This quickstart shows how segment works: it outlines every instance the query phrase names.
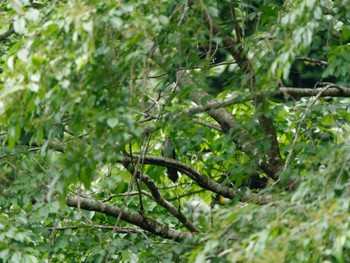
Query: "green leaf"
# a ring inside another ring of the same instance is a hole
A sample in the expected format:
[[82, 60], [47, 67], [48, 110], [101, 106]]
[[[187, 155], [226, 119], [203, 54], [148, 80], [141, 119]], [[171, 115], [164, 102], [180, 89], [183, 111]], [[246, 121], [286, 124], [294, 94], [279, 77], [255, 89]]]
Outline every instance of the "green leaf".
[[107, 121], [107, 125], [112, 128], [115, 128], [119, 123], [119, 119], [117, 118], [108, 118]]

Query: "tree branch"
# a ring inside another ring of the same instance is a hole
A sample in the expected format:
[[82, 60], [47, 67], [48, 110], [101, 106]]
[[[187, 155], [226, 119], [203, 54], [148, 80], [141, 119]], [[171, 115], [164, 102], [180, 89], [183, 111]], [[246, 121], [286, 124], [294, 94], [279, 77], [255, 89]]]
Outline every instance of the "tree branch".
[[141, 176], [141, 181], [146, 184], [146, 185], [149, 189], [155, 201], [163, 207], [179, 220], [184, 226], [192, 232], [199, 233], [203, 232], [197, 228], [181, 211], [177, 209], [168, 201], [162, 196], [152, 179], [147, 176], [143, 175], [142, 174], [142, 177], [140, 172], [138, 172], [138, 177], [140, 178]]
[[328, 65], [328, 62], [326, 61], [315, 59], [302, 56], [303, 57], [297, 57], [296, 59], [300, 61], [304, 61], [312, 63], [316, 65]]
[[168, 239], [171, 239], [179, 242], [189, 238], [193, 237], [190, 233], [182, 232], [181, 231], [172, 229], [168, 225], [162, 224], [155, 220], [147, 217], [144, 215], [133, 213], [124, 209], [118, 208], [109, 204], [82, 197], [76, 196], [71, 197], [67, 197], [66, 202], [69, 207], [73, 207], [82, 209], [90, 211], [94, 211], [98, 212], [118, 218], [128, 223], [138, 226], [143, 229], [150, 232], [155, 235]]
[[[255, 149], [256, 143], [255, 139], [248, 135], [248, 133], [241, 123], [230, 113], [225, 108], [216, 108], [206, 111], [213, 119], [217, 121], [224, 133], [228, 133], [231, 129], [239, 130], [241, 133], [233, 135], [232, 139], [238, 147], [239, 149], [248, 154], [249, 157], [253, 159], [260, 168], [270, 177], [277, 180], [277, 175], [283, 165], [278, 152], [276, 157], [275, 155], [277, 140], [276, 141], [272, 138], [268, 138], [272, 146], [268, 153], [266, 158], [262, 156], [259, 150]], [[208, 104], [215, 107], [219, 104], [217, 100], [213, 98], [203, 90], [198, 88], [190, 94], [190, 98], [201, 107], [205, 108]], [[194, 82], [186, 71], [177, 71], [177, 82], [180, 87], [187, 86], [195, 86]], [[270, 123], [264, 123], [265, 127], [272, 129], [268, 124]], [[203, 106], [203, 101], [205, 105]]]
[[124, 166], [132, 175], [136, 174], [136, 178], [140, 180], [140, 182], [145, 183], [148, 188], [151, 192], [151, 194], [154, 199], [157, 203], [163, 207], [179, 220], [184, 226], [192, 232], [198, 233], [202, 232], [189, 220], [188, 220], [182, 212], [174, 207], [171, 203], [164, 198], [159, 191], [158, 187], [156, 185], [153, 180], [139, 171], [135, 171], [134, 166], [126, 164], [124, 164]]
[[222, 131], [221, 127], [212, 123], [203, 121], [198, 119], [193, 119], [194, 122], [201, 125], [205, 126], [218, 131], [222, 132]]
[[148, 232], [137, 230], [139, 229], [124, 227], [120, 227], [101, 225], [89, 225], [81, 224], [83, 225], [76, 226], [56, 227], [48, 227], [47, 229], [50, 231], [63, 231], [69, 229], [75, 230], [85, 228], [93, 228], [105, 230], [110, 230], [116, 233], [124, 233], [128, 234], [133, 233], [140, 234], [144, 234], [148, 233]]
[[168, 201], [174, 201], [178, 199], [180, 199], [184, 197], [193, 195], [204, 192], [206, 190], [204, 189], [199, 189], [201, 190], [196, 190], [188, 192], [184, 194], [179, 195], [175, 197], [169, 198]]
[[[147, 155], [149, 156], [144, 156], [143, 161], [144, 164], [158, 165], [160, 166], [173, 168], [184, 174], [188, 176], [202, 188], [218, 194], [224, 197], [231, 199], [238, 197], [241, 202], [249, 202], [253, 201], [259, 204], [264, 204], [267, 202], [267, 198], [254, 193], [241, 191], [240, 189], [235, 190], [223, 184], [218, 183], [212, 180], [206, 176], [202, 175], [198, 172], [192, 168], [183, 163], [173, 159], [157, 156], [151, 156]], [[136, 162], [140, 156], [134, 154], [131, 159], [130, 157], [126, 157], [120, 162], [126, 165], [131, 162]]]
[[[192, 97], [198, 101], [194, 101], [198, 104], [198, 106], [190, 107], [189, 108], [185, 110], [183, 114], [187, 115], [191, 115], [207, 111], [214, 109], [223, 108], [232, 105], [242, 103], [246, 101], [252, 100], [255, 96], [254, 96], [250, 94], [242, 96], [243, 95], [237, 95], [232, 97], [228, 99], [220, 100], [212, 98], [204, 105], [199, 101], [203, 99], [207, 98], [211, 95], [207, 94], [206, 94], [200, 91], [194, 93]], [[196, 95], [199, 95], [202, 94], [200, 99], [196, 99]]]
[[309, 97], [316, 96], [321, 93], [322, 96], [319, 97], [350, 97], [350, 88], [346, 87], [339, 86], [335, 84], [332, 84], [328, 89], [323, 92], [322, 93], [320, 92], [324, 89], [322, 88], [310, 88], [288, 87], [281, 87], [280, 90], [283, 94], [289, 95], [291, 97], [295, 99], [299, 99], [302, 97]]
[[[42, 140], [41, 144], [39, 145], [36, 143], [19, 144], [20, 146], [24, 146], [28, 147], [28, 151], [33, 151], [31, 152], [37, 151], [41, 148], [40, 147], [46, 146], [50, 149], [54, 150], [58, 152], [64, 153], [66, 148], [66, 145], [63, 143], [55, 141], [52, 141]], [[0, 134], [0, 144], [5, 143], [8, 138], [6, 133], [4, 134]]]
[[[103, 202], [107, 202], [114, 198], [123, 197], [133, 196], [138, 195], [141, 193], [137, 191], [138, 192], [131, 192], [116, 194], [112, 194], [106, 198], [101, 201]], [[151, 198], [152, 198], [151, 194], [147, 192], [142, 190], [141, 192], [142, 194]]]
[[6, 31], [6, 32], [0, 35], [0, 41], [4, 41], [6, 39], [15, 32], [12, 26]]
[[[173, 168], [184, 174], [188, 176], [200, 186], [205, 189], [206, 189], [223, 196], [227, 198], [232, 199], [242, 192], [238, 190], [235, 191], [225, 185], [216, 182], [210, 179], [206, 176], [202, 175], [197, 171], [183, 163], [174, 159], [157, 156], [148, 156], [143, 157], [143, 162], [146, 164], [150, 164], [157, 165], [165, 167]], [[122, 162], [127, 163], [136, 162], [140, 155], [134, 155], [131, 157], [125, 157]]]
[[[235, 95], [230, 98], [222, 100], [216, 99], [213, 98], [204, 105], [200, 105], [191, 107], [185, 110], [182, 114], [188, 115], [192, 115], [219, 108], [223, 108], [232, 105], [241, 103], [252, 100], [258, 96], [264, 96], [271, 99], [285, 97], [287, 101], [289, 97], [293, 99], [293, 100], [297, 100], [303, 97], [308, 97], [317, 96], [323, 88], [311, 88], [289, 87], [281, 87], [274, 90], [269, 90], [253, 94], [253, 93], [248, 94], [244, 95]], [[328, 88], [325, 92], [321, 93], [321, 97], [350, 97], [350, 88], [341, 86], [334, 84], [333, 87]]]

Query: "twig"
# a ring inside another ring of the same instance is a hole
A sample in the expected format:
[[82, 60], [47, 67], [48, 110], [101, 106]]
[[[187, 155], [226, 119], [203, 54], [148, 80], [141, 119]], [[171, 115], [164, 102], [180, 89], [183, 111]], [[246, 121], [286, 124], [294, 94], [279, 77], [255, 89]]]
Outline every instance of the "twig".
[[201, 193], [205, 191], [205, 189], [201, 189], [199, 190], [193, 191], [180, 195], [176, 196], [178, 197], [169, 198], [168, 201], [175, 201], [179, 198], [184, 198], [182, 197], [190, 196], [196, 194]]
[[[132, 196], [139, 195], [139, 192], [131, 192], [129, 193], [113, 194], [112, 194], [108, 197], [102, 200], [102, 202], [107, 202], [114, 198], [123, 197], [127, 197]], [[147, 195], [145, 196], [151, 197], [151, 194], [147, 192], [142, 190], [142, 194]]]
[[317, 65], [328, 65], [328, 62], [326, 61], [316, 59], [310, 58], [303, 56], [295, 58], [297, 59], [297, 60], [309, 62]]
[[302, 118], [301, 118], [298, 126], [296, 132], [292, 145], [292, 147], [287, 157], [283, 168], [282, 171], [285, 171], [287, 168], [291, 158], [293, 154], [293, 151], [299, 135], [301, 128], [302, 125], [307, 115], [307, 114], [311, 108], [322, 94], [324, 92], [329, 88], [333, 86], [332, 85], [328, 85], [322, 89], [311, 103], [306, 109], [303, 114]]
[[[97, 225], [93, 225], [87, 224], [89, 225], [70, 226], [62, 227], [48, 227], [47, 229], [50, 231], [63, 231], [68, 229], [75, 230], [85, 228], [93, 228], [107, 230], [115, 230], [115, 227], [113, 226]], [[117, 233], [140, 233], [145, 234], [148, 232], [139, 230], [133, 228], [123, 227], [117, 227], [116, 230]]]
[[214, 129], [218, 131], [222, 132], [222, 131], [221, 127], [212, 123], [206, 122], [201, 120], [195, 119], [193, 119], [194, 122], [201, 125]]
[[[211, 63], [209, 64], [209, 68], [221, 66], [228, 65], [237, 64], [236, 61], [227, 61], [225, 62], [215, 63]], [[146, 78], [152, 79], [156, 78], [155, 79], [167, 76], [169, 73], [170, 72], [166, 72], [158, 75], [149, 76]], [[195, 67], [190, 67], [186, 68], [180, 67], [179, 70], [186, 70], [201, 69], [204, 67], [200, 66], [193, 66]], [[141, 77], [139, 78], [135, 78], [138, 79], [142, 79]]]

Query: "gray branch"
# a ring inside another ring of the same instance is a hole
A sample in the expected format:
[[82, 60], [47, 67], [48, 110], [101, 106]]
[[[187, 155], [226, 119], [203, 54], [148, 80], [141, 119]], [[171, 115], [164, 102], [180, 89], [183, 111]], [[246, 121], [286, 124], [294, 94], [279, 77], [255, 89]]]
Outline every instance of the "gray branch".
[[310, 88], [288, 87], [281, 87], [280, 89], [281, 93], [279, 94], [284, 94], [291, 97], [291, 98], [298, 99], [302, 97], [310, 97], [319, 95], [321, 92], [321, 97], [350, 97], [350, 88], [336, 85], [337, 84], [327, 83], [330, 87], [322, 93], [323, 87], [317, 88]]
[[143, 229], [153, 234], [167, 239], [171, 239], [177, 241], [182, 241], [189, 238], [194, 237], [189, 233], [183, 232], [170, 228], [168, 225], [162, 224], [155, 220], [140, 214], [135, 213], [113, 206], [109, 204], [82, 197], [76, 196], [71, 197], [67, 197], [66, 202], [68, 206], [90, 211], [94, 211], [98, 212], [118, 218], [120, 215], [121, 220], [134, 225], [138, 226]]

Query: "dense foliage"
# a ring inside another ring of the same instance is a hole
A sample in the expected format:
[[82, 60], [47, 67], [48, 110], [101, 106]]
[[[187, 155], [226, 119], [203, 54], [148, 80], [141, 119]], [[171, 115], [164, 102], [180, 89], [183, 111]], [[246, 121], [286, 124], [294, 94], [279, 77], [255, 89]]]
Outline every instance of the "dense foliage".
[[350, 7], [347, 1], [308, 0], [186, 1], [138, 0], [131, 1], [87, 0], [42, 1], [10, 0], [0, 2], [0, 261], [11, 262], [309, 262], [350, 262], [349, 120], [350, 74]]

